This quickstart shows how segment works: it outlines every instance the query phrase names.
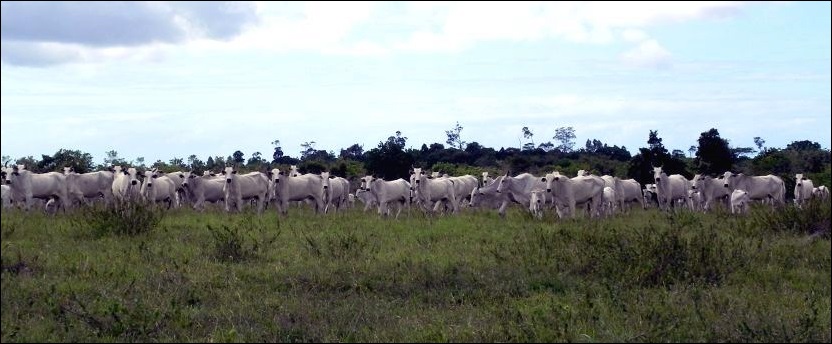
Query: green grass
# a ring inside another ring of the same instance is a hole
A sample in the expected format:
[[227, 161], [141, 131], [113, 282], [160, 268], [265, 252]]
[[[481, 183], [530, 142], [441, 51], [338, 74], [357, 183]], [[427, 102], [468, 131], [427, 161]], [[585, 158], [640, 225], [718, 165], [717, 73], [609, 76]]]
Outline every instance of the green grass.
[[254, 214], [197, 213], [186, 209], [170, 211], [151, 230], [106, 229], [113, 224], [98, 211], [54, 216], [5, 211], [2, 215], [2, 342], [109, 341], [291, 342], [424, 341], [500, 342], [505, 341], [605, 341], [830, 342], [830, 202], [799, 211], [756, 208], [747, 216], [732, 216], [724, 212], [664, 214], [651, 209], [603, 220], [536, 220], [516, 208], [504, 220], [487, 211], [429, 218], [414, 211], [396, 221], [355, 210], [321, 217], [293, 206], [287, 218], [277, 218], [272, 208], [261, 217]]

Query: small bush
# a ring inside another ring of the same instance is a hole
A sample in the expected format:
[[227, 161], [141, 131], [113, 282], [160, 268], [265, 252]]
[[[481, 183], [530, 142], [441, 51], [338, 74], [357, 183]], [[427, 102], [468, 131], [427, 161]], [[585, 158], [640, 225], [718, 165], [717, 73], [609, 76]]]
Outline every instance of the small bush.
[[229, 225], [223, 224], [217, 227], [210, 225], [207, 226], [214, 240], [214, 257], [220, 261], [229, 262], [237, 262], [253, 258], [274, 244], [280, 234], [279, 230], [273, 234], [267, 234], [265, 224], [259, 219], [255, 222], [255, 217], [251, 216], [246, 216], [242, 221]]
[[751, 221], [749, 222], [752, 226], [765, 228], [772, 231], [781, 232], [790, 232], [796, 234], [804, 234], [821, 236], [826, 239], [830, 239], [830, 228], [832, 216], [832, 207], [828, 200], [824, 201], [815, 199], [812, 199], [800, 208], [789, 205], [782, 207], [773, 208], [768, 206], [760, 206], [752, 208], [751, 215]]
[[81, 220], [98, 235], [107, 235], [112, 234], [133, 236], [151, 232], [159, 225], [165, 214], [165, 212], [153, 203], [141, 200], [116, 200], [105, 206], [101, 205], [81, 208]]

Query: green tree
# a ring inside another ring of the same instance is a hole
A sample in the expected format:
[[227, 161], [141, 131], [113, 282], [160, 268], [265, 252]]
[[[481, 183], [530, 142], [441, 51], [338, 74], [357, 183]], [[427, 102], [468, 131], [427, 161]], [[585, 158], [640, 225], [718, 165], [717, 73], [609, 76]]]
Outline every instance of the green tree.
[[572, 152], [575, 145], [574, 141], [576, 137], [574, 127], [560, 127], [556, 129], [555, 135], [553, 138], [561, 143], [556, 148], [564, 153], [568, 153]]
[[450, 130], [445, 131], [447, 138], [446, 143], [453, 147], [454, 147], [460, 150], [464, 150], [465, 148], [466, 142], [462, 140], [460, 134], [463, 128], [457, 121], [455, 127]]
[[242, 166], [245, 161], [244, 157], [244, 153], [240, 152], [242, 151], [236, 150], [232, 155], [233, 159], [232, 162], [233, 162], [235, 166]]
[[379, 142], [378, 147], [370, 150], [366, 154], [366, 158], [365, 167], [368, 173], [372, 174], [387, 180], [394, 180], [400, 178], [409, 179], [409, 171], [412, 166], [414, 161], [413, 156], [404, 151], [405, 142], [407, 138], [401, 136], [401, 132], [397, 131], [395, 136], [391, 136], [384, 142]]
[[703, 174], [712, 175], [716, 175], [732, 169], [733, 165], [736, 160], [736, 156], [732, 153], [727, 140], [721, 138], [717, 129], [713, 128], [706, 132], [702, 132], [698, 140], [698, 147], [694, 162], [698, 172]]

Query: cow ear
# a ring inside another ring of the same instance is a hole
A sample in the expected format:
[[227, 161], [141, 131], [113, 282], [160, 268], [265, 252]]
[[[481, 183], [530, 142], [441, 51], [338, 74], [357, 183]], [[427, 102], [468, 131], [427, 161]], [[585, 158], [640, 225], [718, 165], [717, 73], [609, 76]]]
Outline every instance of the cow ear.
[[237, 170], [233, 170], [232, 173], [233, 174], [237, 174], [238, 171]]

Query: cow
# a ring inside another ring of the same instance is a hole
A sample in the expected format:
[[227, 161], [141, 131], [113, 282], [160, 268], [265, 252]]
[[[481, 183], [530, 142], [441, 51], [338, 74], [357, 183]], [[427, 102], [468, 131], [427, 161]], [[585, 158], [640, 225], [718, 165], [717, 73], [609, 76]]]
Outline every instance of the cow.
[[292, 172], [283, 172], [276, 168], [270, 172], [269, 177], [274, 180], [274, 189], [277, 212], [284, 215], [288, 213], [289, 202], [311, 199], [314, 203], [316, 214], [324, 210], [323, 180], [320, 175], [316, 175], [310, 174], [291, 177]]
[[531, 191], [537, 189], [546, 189], [545, 182], [540, 181], [540, 178], [528, 173], [523, 173], [514, 177], [509, 176], [507, 172], [497, 184], [496, 193], [503, 197], [503, 203], [500, 209], [499, 214], [504, 217], [506, 207], [509, 201], [519, 203], [525, 208], [529, 208], [531, 200]]
[[290, 168], [288, 176], [291, 177], [296, 177], [300, 176], [300, 174], [296, 165], [290, 165]]
[[9, 186], [4, 184], [5, 185], [0, 185], [0, 189], [2, 190], [1, 196], [2, 196], [2, 208], [7, 208], [11, 207], [12, 195], [11, 190]]
[[224, 192], [225, 200], [225, 210], [230, 212], [232, 203], [238, 212], [242, 211], [242, 205], [244, 200], [249, 200], [253, 199], [257, 201], [257, 213], [261, 214], [267, 201], [268, 201], [269, 185], [268, 179], [264, 173], [258, 172], [253, 172], [242, 175], [239, 175], [237, 170], [231, 166], [226, 166], [221, 172], [225, 180]]
[[428, 178], [420, 168], [414, 168], [411, 172], [410, 183], [411, 191], [413, 191], [417, 200], [426, 211], [430, 206], [430, 204], [434, 204], [432, 211], [435, 213], [444, 202], [450, 202], [453, 209], [453, 213], [458, 213], [458, 204], [453, 181], [445, 178], [436, 179]]
[[457, 201], [461, 203], [467, 199], [469, 205], [470, 203], [470, 196], [472, 191], [478, 186], [478, 181], [475, 176], [467, 175], [462, 176], [448, 177], [442, 177], [449, 179], [454, 183], [455, 195], [457, 195]]
[[156, 171], [145, 171], [145, 177], [140, 189], [140, 193], [146, 201], [153, 202], [163, 201], [168, 204], [167, 208], [175, 207], [179, 207], [179, 197], [174, 182], [167, 176], [163, 176]]
[[687, 204], [688, 208], [692, 211], [699, 211], [703, 209], [703, 203], [702, 194], [698, 191], [693, 189], [689, 189], [688, 191]]
[[386, 181], [382, 179], [371, 176], [366, 176], [361, 179], [360, 189], [369, 192], [378, 205], [378, 215], [388, 216], [390, 212], [389, 207], [391, 203], [397, 203], [397, 210], [395, 218], [397, 218], [405, 206], [409, 206], [410, 200], [411, 184], [400, 178], [393, 181]]
[[86, 204], [88, 198], [103, 197], [104, 203], [109, 204], [113, 197], [112, 185], [114, 181], [114, 173], [110, 171], [102, 171], [80, 174], [76, 173], [69, 167], [64, 167], [64, 173], [66, 179], [69, 202], [73, 203]]
[[[469, 207], [480, 207], [480, 206], [491, 209], [501, 209], [502, 206], [506, 197], [506, 194], [498, 194], [496, 190], [504, 176], [499, 176], [493, 179], [485, 185], [472, 190], [471, 195], [471, 199], [469, 203]], [[500, 214], [504, 216], [504, 208]]]
[[615, 189], [609, 186], [605, 186], [603, 189], [603, 199], [601, 205], [601, 213], [608, 216], [612, 216], [616, 207], [617, 201], [617, 197]]
[[619, 209], [623, 210], [624, 202], [624, 191], [622, 187], [620, 178], [607, 175], [599, 177], [605, 182], [605, 187], [609, 187], [613, 189], [616, 199], [614, 200], [615, 206], [613, 209]]
[[27, 211], [31, 208], [34, 199], [50, 199], [49, 203], [56, 198], [60, 207], [65, 212], [70, 205], [68, 199], [66, 183], [66, 177], [58, 172], [53, 172], [37, 174], [25, 169], [25, 165], [15, 165], [7, 173], [8, 178], [6, 182], [9, 187], [15, 202], [23, 202], [24, 206]]
[[732, 191], [738, 189], [747, 191], [750, 199], [755, 200], [772, 201], [773, 205], [785, 205], [785, 184], [781, 178], [770, 174], [765, 176], [747, 176], [742, 173], [735, 174], [727, 170], [723, 175], [723, 184]]
[[647, 205], [651, 207], [655, 206], [657, 207], [659, 206], [658, 201], [657, 192], [657, 188], [655, 184], [646, 184], [642, 192], [644, 200]]
[[689, 181], [683, 176], [678, 174], [674, 174], [669, 176], [662, 170], [662, 167], [654, 167], [653, 169], [654, 179], [656, 183], [657, 191], [657, 196], [660, 208], [664, 210], [670, 210], [671, 206], [675, 208], [678, 201], [686, 202], [687, 198], [687, 190], [690, 189]]
[[360, 189], [356, 191], [355, 197], [365, 205], [363, 211], [365, 212], [374, 206], [377, 206], [378, 204], [375, 197], [372, 193], [367, 190]]
[[184, 181], [182, 185], [188, 195], [188, 197], [193, 203], [193, 209], [203, 211], [205, 202], [217, 202], [226, 200], [224, 191], [225, 181], [219, 178], [214, 178], [208, 175], [199, 176], [190, 172], [184, 172]]
[[[545, 183], [546, 190], [550, 195], [557, 208], [568, 208], [568, 212], [570, 217], [574, 218], [576, 210], [576, 205], [580, 203], [589, 203], [590, 216], [595, 216], [599, 214], [600, 206], [603, 201], [603, 190], [605, 186], [604, 180], [596, 176], [581, 176], [570, 178], [556, 171], [540, 178], [540, 182]], [[565, 216], [565, 214], [559, 212], [559, 216]]]
[[625, 180], [620, 180], [620, 182], [622, 193], [622, 201], [625, 206], [630, 203], [637, 202], [642, 205], [642, 209], [646, 208], [644, 197], [642, 191], [641, 185], [637, 181], [633, 179], [629, 179]]
[[747, 212], [750, 200], [749, 194], [746, 190], [736, 189], [731, 193], [731, 208], [732, 214], [745, 213]]
[[796, 174], [795, 178], [794, 201], [795, 205], [800, 208], [812, 197], [812, 193], [814, 189], [813, 182], [802, 174]]
[[826, 186], [822, 185], [819, 186], [813, 189], [812, 193], [813, 197], [817, 198], [821, 200], [825, 200], [829, 198], [830, 195], [829, 190]]
[[114, 166], [114, 178], [112, 186], [112, 192], [115, 199], [120, 200], [131, 200], [136, 198], [140, 193], [141, 184], [138, 178], [138, 173], [136, 169], [131, 167], [124, 171], [120, 166]]
[[542, 220], [544, 207], [546, 203], [546, 194], [545, 190], [539, 189], [535, 189], [531, 191], [531, 194], [529, 208], [530, 213], [535, 217]]
[[702, 210], [706, 211], [710, 210], [713, 204], [720, 201], [727, 206], [730, 200], [731, 191], [729, 188], [725, 187], [723, 181], [706, 175], [696, 174], [693, 179], [693, 184], [691, 185], [691, 189], [699, 192], [702, 205]]
[[494, 178], [490, 177], [488, 171], [484, 171], [483, 173], [482, 171], [482, 179], [480, 182], [479, 187], [483, 187], [493, 182], [494, 180]]
[[330, 206], [334, 206], [336, 211], [345, 204], [347, 203], [347, 199], [349, 192], [349, 183], [341, 177], [331, 176], [329, 172], [322, 172], [321, 175], [324, 200], [324, 213], [328, 212]]

